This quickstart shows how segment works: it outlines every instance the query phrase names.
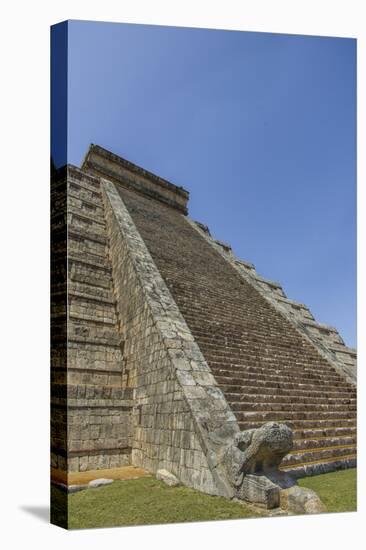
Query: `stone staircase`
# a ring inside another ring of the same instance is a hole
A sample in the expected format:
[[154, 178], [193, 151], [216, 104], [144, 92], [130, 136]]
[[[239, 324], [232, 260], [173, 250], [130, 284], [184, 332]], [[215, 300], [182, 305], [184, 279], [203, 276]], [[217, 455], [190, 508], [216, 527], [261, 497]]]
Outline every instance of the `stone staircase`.
[[[246, 272], [254, 270], [246, 261], [239, 269], [232, 264], [239, 262], [230, 256], [230, 247], [212, 240], [204, 226], [197, 227], [177, 210], [118, 185], [119, 192], [158, 269], [169, 289], [238, 421], [241, 430], [255, 428], [269, 421], [280, 421], [290, 426], [294, 433], [294, 449], [283, 461], [282, 468], [299, 476], [308, 475], [356, 465], [356, 387], [347, 376], [352, 365], [349, 359], [344, 371], [324, 352], [302, 328], [305, 318], [318, 327], [306, 307], [288, 300], [278, 284], [265, 282], [256, 274], [248, 276]], [[289, 307], [302, 310], [301, 326], [292, 321], [259, 287], [260, 282]], [[352, 353], [330, 330], [325, 329], [333, 345], [346, 348], [344, 355], [352, 358]], [[245, 274], [239, 273], [243, 266]], [[222, 254], [217, 248], [225, 249]]]
[[280, 283], [272, 281], [260, 276], [256, 271], [254, 265], [236, 258], [233, 254], [231, 249], [227, 250], [221, 248], [225, 253], [229, 261], [233, 262], [237, 268], [241, 271], [242, 275], [249, 278], [251, 282], [266, 298], [273, 305], [312, 342], [322, 356], [336, 366], [346, 378], [355, 384], [357, 379], [356, 366], [357, 354], [355, 349], [347, 347], [337, 330], [331, 326], [317, 322], [308, 307], [304, 304], [292, 300], [287, 297]]

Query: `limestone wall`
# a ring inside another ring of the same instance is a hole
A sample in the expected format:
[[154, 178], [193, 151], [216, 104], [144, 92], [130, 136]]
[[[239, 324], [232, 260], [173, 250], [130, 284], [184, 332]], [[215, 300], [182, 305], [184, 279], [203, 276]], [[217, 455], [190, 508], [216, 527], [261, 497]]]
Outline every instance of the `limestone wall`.
[[53, 229], [52, 309], [53, 331], [51, 377], [52, 381], [51, 448], [51, 463], [56, 477], [64, 479], [60, 472], [81, 471], [122, 466], [131, 462], [130, 422], [133, 402], [133, 391], [129, 383], [122, 356], [123, 344], [116, 311], [108, 243], [105, 227], [104, 212], [99, 179], [83, 173], [78, 169], [69, 165], [62, 181], [55, 186], [52, 194], [55, 213]]
[[67, 467], [66, 459], [67, 453], [67, 419], [66, 408], [60, 408], [54, 400], [54, 395], [62, 390], [66, 391], [67, 373], [67, 173], [66, 168], [53, 173], [51, 183], [51, 398], [51, 451], [52, 465], [65, 471]]

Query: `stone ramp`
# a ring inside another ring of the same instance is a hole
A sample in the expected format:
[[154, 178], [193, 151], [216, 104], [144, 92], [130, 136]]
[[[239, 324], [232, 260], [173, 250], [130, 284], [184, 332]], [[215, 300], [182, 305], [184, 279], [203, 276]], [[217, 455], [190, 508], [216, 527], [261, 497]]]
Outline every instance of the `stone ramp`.
[[247, 278], [241, 276], [224, 256], [177, 210], [118, 185], [119, 193], [129, 212], [156, 265], [236, 417], [241, 430], [255, 428], [269, 421], [279, 421], [287, 424], [294, 430], [295, 448], [283, 461], [283, 468], [301, 475], [355, 465], [356, 453], [355, 431], [356, 425], [356, 393], [353, 385], [328, 361], [315, 348], [258, 290]]
[[217, 384], [194, 338], [171, 295], [114, 184], [102, 179], [102, 185], [109, 239], [117, 308], [125, 341], [124, 350], [124, 360], [130, 369], [134, 392], [132, 452], [132, 463], [153, 472], [163, 469], [172, 473], [184, 484], [207, 493], [233, 498], [234, 489], [221, 453], [239, 431], [235, 417]]

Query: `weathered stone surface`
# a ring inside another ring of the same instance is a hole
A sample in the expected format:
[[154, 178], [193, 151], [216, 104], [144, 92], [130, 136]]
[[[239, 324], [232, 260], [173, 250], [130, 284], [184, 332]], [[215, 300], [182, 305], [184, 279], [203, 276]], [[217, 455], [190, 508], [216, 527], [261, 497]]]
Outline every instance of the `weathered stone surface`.
[[180, 481], [179, 480], [175, 475], [168, 471], [164, 469], [161, 469], [156, 472], [156, 478], [161, 481], [162, 481], [169, 486], [174, 487], [180, 485]]
[[235, 490], [235, 496], [241, 499], [260, 504], [268, 508], [273, 508], [279, 506], [280, 498], [280, 487], [293, 485], [294, 481], [277, 470], [284, 456], [291, 450], [293, 443], [291, 430], [285, 425], [274, 423], [268, 423], [260, 428], [237, 433], [223, 451], [221, 459], [230, 480]]
[[[122, 336], [119, 330], [112, 279], [112, 270], [108, 252], [109, 246], [99, 179], [91, 177], [74, 167], [68, 167], [65, 172], [63, 185], [56, 183], [52, 185], [52, 201], [58, 226], [52, 245], [52, 370], [51, 374], [52, 394], [52, 424], [51, 433], [52, 455], [52, 467], [57, 470], [80, 471], [121, 466], [131, 462], [131, 415], [133, 402], [132, 394], [128, 392], [128, 374], [123, 360], [122, 347]], [[64, 211], [63, 224], [58, 218]]]
[[96, 479], [92, 480], [88, 483], [88, 487], [91, 488], [96, 488], [107, 485], [113, 483], [113, 479], [101, 478]]
[[232, 496], [232, 491], [224, 473], [220, 474], [215, 458], [218, 450], [226, 440], [222, 436], [228, 437], [238, 431], [238, 427], [223, 395], [211, 377], [195, 378], [192, 374], [193, 369], [208, 375], [210, 370], [187, 325], [155, 265], [124, 204], [112, 182], [103, 181], [107, 225], [109, 232], [118, 314], [124, 326], [125, 340], [124, 356], [134, 375], [135, 399], [134, 433], [132, 462], [151, 471], [165, 469], [173, 473], [185, 484], [212, 494]]
[[316, 514], [326, 512], [326, 508], [324, 504], [316, 493], [315, 491], [295, 485], [288, 489], [283, 489], [283, 497], [281, 494], [281, 499], [283, 499], [287, 508], [290, 513], [303, 514]]
[[238, 491], [237, 497], [243, 500], [249, 501], [249, 502], [260, 505], [268, 509], [278, 508], [280, 504], [280, 490], [278, 486], [272, 482], [264, 475], [259, 475], [247, 474], [244, 478], [242, 483]]
[[283, 458], [292, 448], [293, 442], [291, 430], [285, 425], [274, 423], [268, 423], [260, 428], [241, 432], [236, 434], [225, 450], [222, 459], [234, 486], [238, 488], [242, 485], [244, 477], [248, 474], [263, 474], [276, 472]]
[[96, 145], [91, 145], [83, 163], [83, 169], [87, 171], [112, 180], [112, 181], [121, 182], [126, 186], [138, 192], [143, 192], [145, 195], [169, 205], [185, 213], [187, 212], [187, 204], [189, 193], [181, 187], [179, 187], [163, 179]]

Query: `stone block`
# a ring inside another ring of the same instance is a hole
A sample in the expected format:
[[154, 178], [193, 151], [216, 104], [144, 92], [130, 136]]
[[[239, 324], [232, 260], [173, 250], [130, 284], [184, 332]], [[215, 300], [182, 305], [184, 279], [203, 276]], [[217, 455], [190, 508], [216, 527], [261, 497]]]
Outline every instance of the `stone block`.
[[241, 486], [240, 491], [239, 498], [262, 506], [268, 509], [279, 507], [280, 503], [280, 488], [272, 482], [267, 477], [259, 475], [249, 474], [245, 476], [245, 477]]
[[288, 512], [296, 514], [317, 514], [326, 512], [326, 508], [324, 504], [316, 493], [315, 491], [295, 485], [288, 489], [281, 490], [281, 498], [287, 506]]
[[91, 488], [96, 488], [107, 485], [113, 483], [113, 479], [99, 478], [93, 480], [88, 483], [88, 487]]

